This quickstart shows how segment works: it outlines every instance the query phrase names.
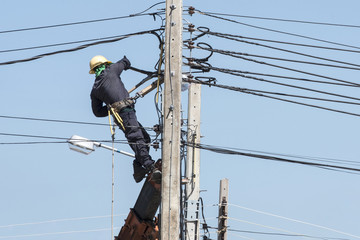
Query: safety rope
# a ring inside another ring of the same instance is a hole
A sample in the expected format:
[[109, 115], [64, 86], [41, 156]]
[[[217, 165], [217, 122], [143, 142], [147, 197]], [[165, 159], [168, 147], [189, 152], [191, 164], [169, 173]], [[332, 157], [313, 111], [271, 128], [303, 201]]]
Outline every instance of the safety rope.
[[[111, 114], [112, 113], [114, 117], [121, 126], [124, 131], [125, 131], [125, 128], [123, 124], [123, 121], [119, 114], [111, 107], [109, 107], [110, 110], [109, 109], [108, 112], [109, 118], [110, 120], [110, 116]], [[111, 112], [110, 114], [110, 112], [111, 110]]]

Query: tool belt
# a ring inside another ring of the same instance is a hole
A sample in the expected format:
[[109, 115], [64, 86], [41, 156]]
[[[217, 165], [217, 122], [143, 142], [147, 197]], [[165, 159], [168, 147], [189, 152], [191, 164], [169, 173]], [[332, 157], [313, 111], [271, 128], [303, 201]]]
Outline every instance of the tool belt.
[[112, 104], [111, 103], [111, 107], [117, 112], [119, 112], [123, 109], [127, 107], [133, 107], [133, 106], [135, 103], [135, 101], [129, 98], [127, 99], [126, 99], [116, 102]]

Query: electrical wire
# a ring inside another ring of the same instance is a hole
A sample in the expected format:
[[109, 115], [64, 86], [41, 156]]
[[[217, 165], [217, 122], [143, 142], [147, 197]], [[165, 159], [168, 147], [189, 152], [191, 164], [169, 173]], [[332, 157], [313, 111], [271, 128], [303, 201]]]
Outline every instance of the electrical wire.
[[345, 111], [336, 109], [319, 106], [317, 105], [304, 103], [290, 100], [271, 96], [254, 92], [250, 91], [245, 90], [247, 89], [230, 86], [215, 84], [202, 81], [198, 80], [190, 80], [186, 79], [188, 80], [182, 80], [186, 82], [191, 82], [198, 83], [209, 86], [212, 86], [229, 90], [236, 91], [243, 93], [262, 97], [269, 98], [277, 100], [286, 102], [300, 105], [330, 111], [353, 116], [360, 117], [360, 114]]
[[227, 231], [232, 232], [237, 232], [253, 234], [262, 235], [278, 236], [293, 237], [302, 237], [315, 239], [332, 240], [349, 240], [351, 239], [343, 238], [325, 237], [314, 236], [306, 235], [289, 234], [274, 232], [265, 232], [253, 231], [239, 230], [228, 228]]
[[360, 84], [340, 79], [326, 76], [324, 75], [312, 73], [292, 68], [282, 66], [265, 62], [264, 61], [260, 61], [249, 58], [244, 57], [237, 55], [236, 56], [236, 52], [216, 49], [206, 48], [197, 46], [197, 48], [208, 51], [213, 52], [219, 53], [220, 54], [229, 56], [252, 62], [269, 66], [286, 70], [300, 73], [312, 76], [318, 77], [335, 81], [348, 84], [351, 84], [359, 87], [360, 85]]
[[294, 80], [307, 82], [323, 84], [332, 85], [342, 86], [347, 87], [358, 87], [356, 86], [351, 84], [347, 84], [341, 83], [324, 81], [311, 79], [305, 78], [300, 78], [296, 77], [286, 76], [271, 74], [261, 73], [245, 71], [236, 70], [236, 72], [244, 74], [257, 75], [261, 76], [265, 76], [275, 78], [280, 78], [290, 80]]
[[[342, 48], [326, 47], [327, 46], [313, 45], [300, 43], [288, 42], [276, 40], [264, 39], [260, 38], [248, 37], [240, 35], [236, 35], [230, 34], [220, 33], [208, 32], [212, 35], [214, 33], [214, 37], [215, 36], [218, 34], [221, 34], [218, 36], [224, 36], [246, 39], [259, 41], [275, 43], [282, 44], [298, 46], [311, 48], [315, 48], [327, 50], [340, 51], [351, 53], [360, 53], [360, 51], [347, 49]], [[204, 32], [202, 31], [200, 30], [200, 32]]]
[[161, 30], [159, 29], [153, 29], [155, 30], [150, 30], [124, 35], [120, 37], [112, 39], [99, 41], [94, 42], [87, 44], [81, 45], [77, 47], [69, 49], [61, 50], [47, 53], [43, 54], [37, 55], [36, 56], [24, 59], [9, 61], [0, 63], [0, 66], [5, 65], [15, 64], [18, 63], [27, 62], [39, 59], [48, 56], [64, 53], [73, 52], [87, 48], [93, 46], [102, 44], [111, 43], [126, 39], [127, 38], [132, 36], [148, 34], [152, 34], [155, 32]]
[[263, 27], [255, 26], [257, 25], [248, 24], [234, 20], [217, 16], [211, 14], [207, 14], [198, 10], [197, 11], [201, 14], [210, 17], [226, 21], [231, 22], [242, 25], [258, 29], [287, 35], [298, 37], [311, 40], [322, 42], [335, 45], [352, 48], [356, 49], [360, 49], [360, 47], [355, 46], [346, 44], [339, 43], [311, 37], [305, 36], [303, 35], [286, 32], [272, 29]]
[[290, 231], [280, 228], [269, 226], [257, 223], [256, 223], [249, 221], [238, 219], [230, 217], [228, 217], [229, 220], [233, 220], [239, 222], [250, 224], [252, 225], [261, 227], [277, 231], [284, 232], [289, 234], [293, 234], [299, 236], [304, 236], [306, 235]]
[[59, 24], [42, 26], [25, 28], [8, 30], [0, 31], [0, 34], [18, 32], [24, 31], [37, 30], [44, 29], [61, 27], [77, 25], [92, 23], [108, 21], [123, 19], [141, 16], [144, 16], [149, 15], [154, 16], [159, 14], [163, 12], [146, 13], [145, 15], [145, 12], [158, 5], [164, 3], [164, 1], [163, 1], [155, 4], [154, 4], [145, 10], [144, 11], [126, 16], [120, 16], [116, 17], [106, 18], [91, 20], [75, 22]]
[[236, 35], [226, 34], [214, 32], [209, 32], [205, 32], [211, 35], [226, 39], [240, 42], [253, 45], [259, 46], [271, 49], [285, 52], [303, 56], [311, 58], [332, 62], [349, 65], [353, 66], [360, 67], [360, 65], [358, 64], [351, 63], [328, 58], [320, 57], [295, 51], [290, 50], [282, 48], [275, 47], [268, 45], [262, 44], [255, 42], [247, 41], [239, 39], [237, 38], [242, 38], [242, 36]]
[[[286, 154], [277, 153], [260, 151], [245, 149], [227, 147], [226, 149], [228, 149], [236, 151], [244, 151], [257, 154], [264, 154], [277, 156], [293, 158], [301, 159], [306, 160], [310, 160], [324, 162], [337, 163], [351, 165], [360, 166], [360, 162], [356, 161], [352, 161], [341, 159], [328, 158], [320, 157], [315, 157], [305, 156]], [[30, 135], [11, 133], [6, 133], [0, 132], [0, 135], [18, 137], [39, 138], [49, 139], [60, 140], [68, 140], [68, 138], [60, 137], [47, 136], [35, 135]], [[89, 140], [87, 141], [94, 142], [112, 142], [112, 140]], [[126, 143], [126, 140], [115, 140], [116, 143]], [[188, 145], [193, 145], [193, 143], [188, 143]], [[87, 140], [81, 140], [82, 142]]]
[[61, 120], [53, 119], [35, 118], [25, 117], [21, 117], [4, 115], [0, 115], [0, 118], [14, 119], [21, 120], [41, 121], [48, 122], [64, 123], [73, 124], [93, 125], [96, 126], [109, 126], [109, 124], [96, 123], [77, 121]]
[[314, 92], [327, 95], [344, 98], [353, 100], [360, 101], [360, 98], [353, 97], [345, 95], [338, 94], [325, 91], [318, 90], [310, 88], [302, 87], [300, 86], [283, 83], [282, 83], [275, 81], [268, 80], [263, 78], [259, 78], [251, 76], [248, 76], [241, 73], [238, 73], [237, 70], [224, 69], [210, 66], [209, 68], [215, 71], [216, 71], [232, 75], [239, 76], [245, 78], [247, 78], [258, 81], [265, 82], [277, 85], [294, 88], [312, 92]]
[[360, 239], [360, 236], [355, 235], [341, 231], [331, 228], [315, 224], [307, 222], [294, 219], [278, 215], [266, 212], [253, 209], [249, 208], [234, 204], [229, 204], [229, 206], [233, 206], [239, 208], [254, 212], [269, 216], [279, 218], [285, 220], [294, 222], [310, 226], [325, 230], [352, 237]]
[[[17, 144], [33, 144], [52, 143], [68, 143], [69, 138], [61, 137], [48, 136], [36, 135], [31, 135], [12, 133], [6, 133], [0, 132], [0, 135], [5, 136], [19, 137], [32, 138], [48, 139], [59, 140], [66, 140], [64, 141], [53, 141], [33, 142], [15, 142], [9, 143], [11, 142], [4, 143], [0, 143], [0, 144], [4, 145]], [[81, 142], [87, 141], [90, 142], [107, 142], [109, 143], [113, 141], [111, 140], [99, 140], [90, 139], [86, 140], [81, 140]], [[116, 140], [115, 143], [128, 144], [127, 140]], [[128, 143], [130, 144], [136, 144], [134, 143]]]
[[265, 17], [251, 16], [232, 14], [221, 13], [209, 12], [204, 12], [204, 13], [213, 15], [226, 16], [243, 18], [258, 19], [263, 20], [280, 21], [285, 22], [300, 23], [309, 24], [322, 25], [340, 27], [345, 27], [356, 28], [360, 28], [360, 25], [343, 24], [335, 23], [327, 23], [323, 22], [307, 21], [301, 20], [285, 19], [275, 18]]
[[303, 165], [307, 166], [320, 167], [325, 167], [326, 169], [343, 170], [356, 173], [357, 174], [359, 174], [360, 170], [360, 168], [355, 168], [336, 165], [330, 164], [326, 164], [314, 162], [305, 161], [292, 159], [288, 159], [280, 157], [268, 155], [261, 154], [249, 153], [218, 147], [202, 144], [191, 144], [187, 143], [188, 146], [195, 147], [201, 149], [210, 151], [221, 154], [234, 155], [244, 156], [254, 158], [262, 159], [266, 160], [283, 162]]
[[[60, 235], [67, 234], [80, 233], [97, 232], [104, 231], [108, 231], [111, 229], [109, 228], [103, 228], [99, 229], [81, 230], [68, 231], [60, 232], [52, 232], [44, 233], [32, 234], [16, 235], [4, 236], [0, 236], [0, 239], [9, 239], [15, 238], [34, 237], [39, 237], [43, 236]], [[117, 227], [113, 229], [119, 229], [122, 227]]]
[[[76, 121], [67, 120], [51, 119], [37, 118], [23, 117], [4, 115], [0, 115], [0, 118], [11, 119], [23, 120], [38, 121], [51, 122], [58, 123], [75, 124], [86, 125], [101, 126], [105, 126], [109, 127], [109, 124], [97, 123], [90, 122]], [[153, 128], [151, 127], [142, 127], [143, 129], [148, 130], [153, 130]]]
[[105, 40], [114, 39], [124, 37], [128, 35], [116, 35], [118, 36], [114, 36], [99, 38], [84, 40], [75, 41], [60, 43], [51, 44], [38, 46], [29, 47], [23, 48], [11, 49], [5, 50], [1, 50], [0, 53], [16, 52], [17, 51], [31, 50], [45, 48], [61, 46], [76, 44], [81, 43], [98, 41]]
[[[16, 224], [12, 224], [4, 225], [0, 226], [0, 228], [10, 228], [24, 226], [33, 225], [37, 225], [44, 224], [61, 222], [72, 221], [88, 220], [95, 219], [105, 218], [109, 218], [112, 216], [110, 215], [102, 215], [104, 216], [99, 216], [81, 217], [72, 218], [56, 219], [43, 221], [35, 222], [22, 223]], [[126, 216], [126, 214], [116, 214], [118, 215], [113, 215], [116, 216]]]
[[[243, 53], [238, 52], [235, 54], [240, 55], [252, 57], [263, 58], [274, 60], [283, 61], [289, 62], [306, 64], [322, 66], [327, 67], [339, 68], [351, 70], [355, 70], [359, 71], [360, 69], [360, 68], [357, 67], [351, 67], [336, 65], [331, 64], [327, 64], [316, 62], [303, 61], [299, 60], [282, 58], [277, 57], [273, 57], [261, 55], [245, 53]], [[360, 65], [356, 65], [358, 66], [360, 67]]]

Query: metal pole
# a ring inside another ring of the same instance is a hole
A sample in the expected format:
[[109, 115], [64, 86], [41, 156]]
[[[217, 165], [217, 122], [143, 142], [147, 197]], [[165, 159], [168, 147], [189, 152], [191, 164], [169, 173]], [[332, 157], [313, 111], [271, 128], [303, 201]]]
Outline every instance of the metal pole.
[[114, 238], [113, 229], [114, 231], [114, 159], [115, 151], [114, 147], [115, 135], [115, 129], [113, 126], [112, 143], [112, 196], [111, 213], [111, 240], [115, 239]]
[[229, 184], [228, 179], [222, 179], [220, 183], [219, 205], [218, 227], [218, 240], [226, 240], [227, 238], [227, 228], [228, 208], [228, 190]]
[[164, 121], [162, 155], [162, 168], [163, 174], [162, 178], [161, 223], [161, 240], [174, 240], [179, 239], [180, 195], [180, 144], [181, 110], [182, 56], [182, 0], [166, 0], [165, 54], [164, 90], [164, 108], [163, 115]]

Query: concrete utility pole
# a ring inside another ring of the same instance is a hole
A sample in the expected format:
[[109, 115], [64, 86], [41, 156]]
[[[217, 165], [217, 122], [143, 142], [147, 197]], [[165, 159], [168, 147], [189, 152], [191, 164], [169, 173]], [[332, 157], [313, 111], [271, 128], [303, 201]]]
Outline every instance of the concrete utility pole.
[[226, 240], [227, 238], [227, 228], [228, 208], [228, 188], [229, 186], [228, 179], [222, 179], [220, 183], [219, 205], [218, 227], [218, 240]]
[[[186, 186], [186, 203], [185, 207], [186, 211], [185, 216], [186, 236], [186, 240], [199, 240], [199, 230], [200, 226], [199, 217], [199, 209], [200, 175], [200, 149], [194, 147], [188, 146], [187, 150], [186, 175], [188, 182]], [[188, 144], [196, 144], [200, 143], [200, 123], [201, 101], [201, 84], [192, 83], [189, 85], [188, 100], [188, 130], [187, 132], [188, 136], [187, 140]]]
[[161, 201], [161, 240], [174, 240], [179, 239], [180, 207], [180, 154], [181, 100], [182, 66], [182, 0], [166, 0], [165, 55], [164, 93], [163, 115], [164, 121], [162, 152], [162, 168], [163, 174], [162, 178]]

